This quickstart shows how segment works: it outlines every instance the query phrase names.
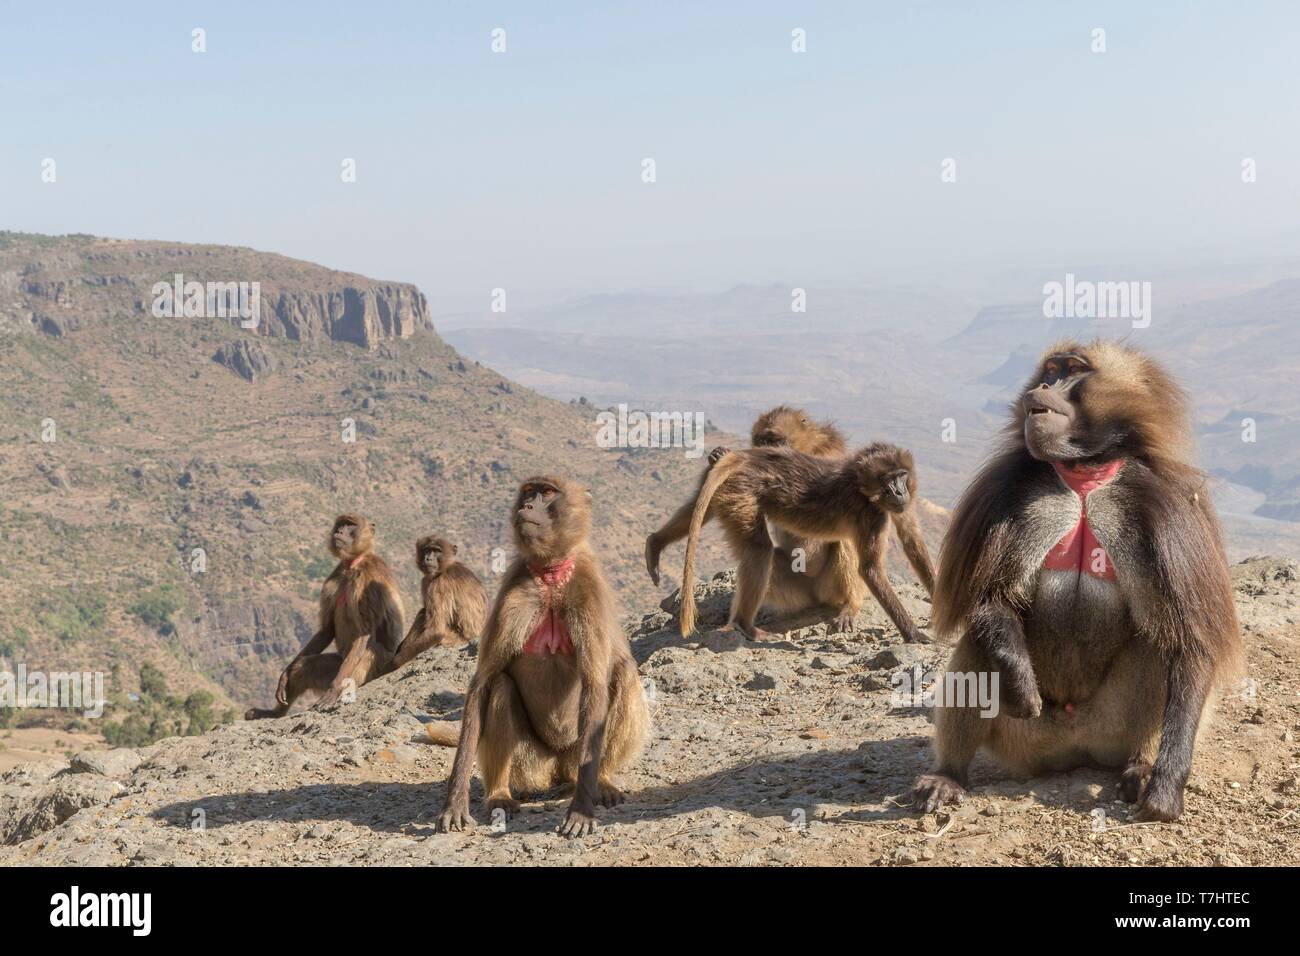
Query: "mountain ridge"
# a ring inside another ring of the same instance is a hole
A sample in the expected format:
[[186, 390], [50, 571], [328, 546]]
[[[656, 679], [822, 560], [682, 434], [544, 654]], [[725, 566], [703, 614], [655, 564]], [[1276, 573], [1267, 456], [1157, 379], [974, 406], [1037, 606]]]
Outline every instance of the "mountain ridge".
[[[417, 535], [438, 530], [460, 543], [465, 560], [494, 589], [495, 549], [510, 550], [506, 512], [519, 480], [541, 470], [567, 473], [592, 487], [597, 515], [594, 544], [624, 602], [634, 611], [658, 602], [642, 566], [641, 545], [651, 526], [688, 497], [702, 463], [677, 449], [601, 448], [595, 406], [550, 400], [456, 353], [428, 322], [424, 296], [411, 284], [377, 281], [239, 247], [0, 234], [0, 529], [9, 552], [0, 573], [0, 662], [121, 672], [116, 691], [136, 691], [144, 664], [160, 670], [172, 693], [208, 692], [220, 710], [266, 702], [279, 670], [314, 629], [316, 591], [332, 563], [324, 549], [324, 535], [335, 514], [360, 510], [377, 523], [379, 550], [396, 572], [411, 616], [418, 610], [418, 578], [410, 551]], [[266, 322], [247, 330], [228, 317], [155, 317], [151, 286], [178, 265], [189, 281], [261, 281]], [[278, 322], [274, 302], [312, 303], [318, 322]], [[703, 555], [717, 567], [722, 545], [710, 540]], [[109, 718], [131, 708], [119, 699]], [[732, 436], [714, 435], [709, 443], [736, 442]], [[360, 304], [348, 312], [348, 288]]]

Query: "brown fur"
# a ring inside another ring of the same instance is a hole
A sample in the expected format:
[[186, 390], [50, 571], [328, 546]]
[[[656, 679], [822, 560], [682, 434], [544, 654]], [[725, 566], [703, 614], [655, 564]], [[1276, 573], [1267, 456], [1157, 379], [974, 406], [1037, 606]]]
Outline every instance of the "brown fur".
[[[476, 672], [467, 692], [458, 748], [437, 829], [461, 829], [474, 824], [468, 810], [470, 777], [476, 754], [484, 781], [489, 815], [499, 809], [508, 816], [519, 808], [514, 793], [533, 793], [561, 783], [575, 783], [574, 796], [559, 832], [578, 837], [595, 828], [595, 802], [610, 806], [623, 801], [612, 775], [636, 756], [648, 735], [649, 714], [635, 663], [616, 617], [612, 593], [587, 542], [591, 521], [587, 491], [577, 484], [555, 476], [538, 476], [522, 483], [511, 516], [518, 553], [505, 575], [480, 642]], [[537, 567], [557, 564], [567, 558], [574, 559], [573, 575], [553, 599], [571, 638], [573, 653], [535, 654], [523, 650], [546, 610], [547, 590], [539, 581]]]
[[[802, 537], [774, 527], [775, 550], [770, 581], [763, 604], [781, 612], [798, 612], [815, 606], [834, 609], [827, 623], [831, 631], [850, 632], [867, 594], [852, 541], [820, 541]], [[817, 422], [805, 410], [781, 404], [759, 415], [751, 429], [751, 447], [787, 447], [819, 458], [842, 460], [849, 454], [843, 435], [830, 421]], [[909, 561], [929, 593], [933, 589], [934, 570], [912, 508], [890, 517]], [[645, 552], [647, 567], [653, 581], [659, 584], [658, 560], [664, 547], [686, 537], [695, 502], [693, 498], [676, 511], [663, 526], [647, 537]], [[728, 449], [718, 447], [710, 455], [711, 465]], [[796, 550], [802, 553], [802, 568], [796, 569]]]
[[[1091, 764], [1125, 767], [1121, 793], [1140, 805], [1139, 818], [1165, 821], [1179, 816], [1196, 733], [1212, 686], [1240, 666], [1241, 645], [1220, 531], [1200, 473], [1191, 465], [1187, 397], [1151, 358], [1125, 345], [1101, 340], [1088, 345], [1060, 342], [1046, 353], [1013, 411], [1002, 446], [975, 477], [956, 507], [942, 549], [933, 620], [939, 633], [962, 635], [948, 670], [954, 673], [999, 673], [1002, 714], [982, 719], [965, 706], [936, 708], [936, 768], [918, 781], [915, 801], [922, 810], [962, 797], [967, 765], [979, 747], [987, 747], [1013, 770], [1028, 773]], [[1050, 460], [1094, 463], [1124, 459], [1119, 475], [1087, 497], [1088, 520], [1116, 569], [1113, 583], [1042, 568], [1044, 558], [1083, 507], [1054, 472]], [[1066, 409], [1063, 419], [1030, 419], [1035, 404]], [[1067, 357], [1080, 371], [1052, 381]], [[1056, 706], [1069, 701], [1075, 713], [1065, 722]], [[1053, 629], [1052, 612], [1071, 626]]]
[[695, 627], [694, 564], [700, 530], [706, 522], [718, 517], [739, 564], [732, 619], [749, 637], [761, 635], [753, 622], [770, 579], [773, 549], [767, 523], [807, 538], [852, 542], [856, 551], [860, 576], [907, 640], [927, 640], [898, 599], [883, 568], [889, 514], [905, 511], [916, 494], [916, 474], [910, 451], [877, 442], [839, 461], [813, 457], [787, 448], [754, 448], [726, 454], [708, 473], [693, 505], [683, 573], [680, 630], [686, 637]]
[[[858, 570], [857, 554], [851, 541], [822, 541], [804, 538], [776, 527], [773, 536], [776, 546], [769, 585], [763, 603], [781, 612], [796, 612], [819, 606], [833, 609], [827, 625], [833, 631], [850, 632], [867, 592]], [[818, 422], [802, 409], [781, 405], [762, 413], [752, 425], [750, 444], [754, 447], [787, 447], [819, 458], [842, 459], [849, 453], [843, 434], [830, 421]], [[796, 558], [802, 556], [801, 569], [796, 569]]]
[[[472, 570], [456, 560], [457, 546], [443, 538], [428, 534], [416, 542], [416, 566], [421, 570], [423, 605], [404, 640], [394, 656], [392, 668], [397, 669], [430, 647], [459, 647], [479, 638], [487, 613], [487, 594], [481, 582]], [[431, 554], [435, 563], [431, 568], [428, 563]]]
[[754, 422], [751, 429], [751, 447], [776, 447], [787, 446], [816, 457], [837, 458], [847, 455], [848, 447], [844, 436], [832, 422], [827, 421], [817, 422], [803, 409], [783, 405], [779, 405], [761, 414]]
[[[327, 547], [340, 560], [323, 584], [320, 592], [318, 630], [283, 671], [277, 690], [277, 705], [271, 709], [251, 708], [246, 714], [246, 719], [283, 716], [301, 695], [311, 691], [324, 692], [316, 707], [330, 706], [368, 681], [387, 672], [403, 631], [403, 607], [393, 574], [385, 562], [374, 551], [374, 527], [366, 517], [350, 513], [339, 516], [332, 525]], [[356, 529], [352, 542], [339, 547], [335, 535], [350, 526]], [[325, 652], [332, 643], [334, 651]]]

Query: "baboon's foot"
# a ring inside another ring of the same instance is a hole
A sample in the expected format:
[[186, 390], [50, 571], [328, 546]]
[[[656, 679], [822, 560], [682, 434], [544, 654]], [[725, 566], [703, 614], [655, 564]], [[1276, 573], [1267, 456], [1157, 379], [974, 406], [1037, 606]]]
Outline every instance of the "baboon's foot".
[[606, 807], [612, 807], [625, 803], [626, 797], [623, 791], [611, 782], [607, 780], [600, 780], [598, 784], [599, 796], [599, 800], [602, 805]]
[[1183, 796], [1184, 782], [1174, 780], [1153, 768], [1141, 797], [1136, 819], [1142, 822], [1169, 822], [1179, 819], [1183, 810]]
[[578, 809], [570, 806], [563, 821], [558, 828], [557, 832], [567, 838], [580, 838], [594, 833], [597, 827], [597, 821], [593, 813]]
[[1152, 767], [1150, 763], [1134, 761], [1125, 768], [1121, 775], [1118, 787], [1118, 792], [1121, 798], [1128, 803], [1138, 803], [1144, 794], [1150, 778]]
[[506, 821], [512, 819], [519, 812], [521, 805], [519, 801], [511, 797], [508, 792], [491, 796], [486, 800], [485, 806], [490, 819], [494, 817], [496, 809], [504, 812]]
[[966, 790], [958, 781], [948, 775], [937, 773], [922, 774], [915, 783], [912, 794], [912, 805], [915, 810], [925, 813], [933, 812], [948, 804], [960, 804], [966, 799]]

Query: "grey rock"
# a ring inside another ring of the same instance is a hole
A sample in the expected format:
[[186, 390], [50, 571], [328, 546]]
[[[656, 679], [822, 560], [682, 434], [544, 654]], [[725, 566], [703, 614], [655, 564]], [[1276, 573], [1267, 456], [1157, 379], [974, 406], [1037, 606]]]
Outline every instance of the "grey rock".
[[88, 751], [77, 754], [70, 758], [70, 771], [74, 773], [91, 773], [110, 778], [125, 778], [141, 764], [142, 758], [138, 752], [128, 747], [104, 751]]
[[244, 338], [222, 345], [213, 356], [213, 360], [251, 382], [265, 377], [276, 369], [275, 357], [253, 340]]

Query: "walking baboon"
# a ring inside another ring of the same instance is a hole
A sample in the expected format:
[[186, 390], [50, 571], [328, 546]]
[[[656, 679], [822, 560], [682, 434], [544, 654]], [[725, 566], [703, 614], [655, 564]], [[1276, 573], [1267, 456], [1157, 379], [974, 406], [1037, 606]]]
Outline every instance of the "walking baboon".
[[[779, 528], [771, 528], [775, 544], [770, 582], [762, 603], [780, 612], [795, 612], [818, 606], [835, 609], [827, 623], [829, 632], [850, 632], [867, 594], [859, 569], [859, 563], [852, 541], [821, 541], [802, 537]], [[830, 422], [816, 422], [805, 410], [780, 405], [761, 414], [751, 428], [751, 447], [787, 447], [819, 458], [842, 460], [849, 452], [842, 433]], [[934, 572], [913, 508], [889, 515], [905, 554], [928, 593], [932, 593]], [[647, 568], [656, 586], [659, 582], [659, 559], [664, 547], [686, 536], [695, 499], [684, 504], [662, 527], [648, 536], [645, 547]], [[710, 467], [729, 449], [720, 446], [709, 454]]]
[[726, 453], [709, 471], [695, 501], [688, 530], [681, 593], [680, 629], [684, 637], [693, 632], [695, 623], [694, 564], [700, 528], [715, 517], [722, 523], [729, 544], [739, 563], [731, 619], [750, 638], [765, 636], [753, 623], [770, 579], [773, 549], [767, 523], [805, 537], [852, 542], [858, 558], [858, 573], [907, 641], [928, 641], [899, 601], [883, 568], [889, 516], [907, 511], [916, 493], [916, 476], [911, 453], [894, 445], [875, 443], [837, 462], [782, 448], [752, 448]]
[[457, 560], [458, 547], [445, 538], [429, 535], [420, 538], [416, 544], [416, 563], [422, 574], [423, 607], [418, 613], [405, 639], [397, 650], [392, 663], [393, 670], [400, 667], [431, 646], [457, 647], [479, 638], [487, 612], [487, 598], [485, 589], [475, 573]]
[[[244, 716], [248, 719], [283, 716], [304, 692], [324, 691], [314, 706], [323, 707], [336, 703], [346, 693], [387, 672], [402, 636], [404, 611], [393, 574], [385, 562], [374, 551], [374, 527], [368, 519], [358, 514], [343, 514], [334, 520], [326, 546], [340, 560], [321, 587], [318, 630], [282, 672], [276, 691], [276, 706], [268, 709], [250, 708]], [[325, 652], [332, 643], [334, 651]]]
[[1063, 771], [1086, 765], [1121, 768], [1120, 794], [1139, 805], [1138, 819], [1168, 821], [1180, 816], [1195, 740], [1212, 688], [1240, 661], [1241, 643], [1218, 522], [1204, 489], [1205, 478], [1190, 464], [1187, 398], [1155, 361], [1129, 346], [1099, 340], [1087, 346], [1065, 341], [1048, 350], [1015, 406], [1003, 447], [984, 465], [958, 503], [942, 549], [933, 623], [940, 634], [962, 632], [943, 684], [997, 674], [996, 717], [975, 700], [941, 699], [935, 710], [935, 767], [916, 782], [914, 806], [927, 811], [964, 797], [969, 762], [982, 746], [1018, 774]]
[[459, 830], [474, 824], [468, 808], [470, 778], [476, 755], [484, 781], [488, 814], [500, 809], [510, 816], [520, 808], [516, 796], [574, 782], [575, 792], [559, 832], [569, 837], [583, 836], [596, 828], [595, 803], [613, 807], [624, 799], [612, 776], [634, 758], [647, 739], [649, 714], [635, 663], [616, 617], [611, 591], [587, 542], [591, 521], [587, 489], [560, 477], [538, 476], [523, 482], [516, 498], [511, 519], [518, 554], [505, 575], [480, 642], [477, 667], [466, 696], [458, 747], [437, 830]]

